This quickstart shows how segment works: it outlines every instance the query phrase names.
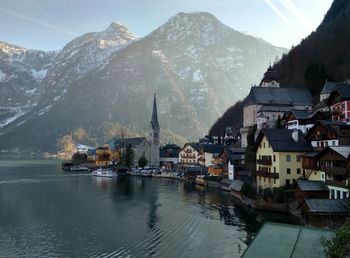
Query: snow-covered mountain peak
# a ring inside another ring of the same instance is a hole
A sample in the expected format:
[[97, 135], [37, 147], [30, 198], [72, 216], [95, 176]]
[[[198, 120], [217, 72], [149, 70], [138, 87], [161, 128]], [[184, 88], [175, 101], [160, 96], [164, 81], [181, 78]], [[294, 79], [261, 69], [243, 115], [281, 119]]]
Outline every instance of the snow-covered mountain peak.
[[174, 16], [169, 19], [165, 24], [161, 26], [156, 30], [152, 32], [151, 36], [155, 38], [166, 39], [167, 43], [175, 45], [180, 41], [185, 41], [190, 40], [196, 45], [203, 45], [207, 46], [213, 43], [218, 41], [219, 38], [228, 33], [236, 32], [234, 30], [221, 23], [215, 16], [209, 13], [205, 12], [186, 13], [180, 12]]
[[26, 48], [21, 47], [14, 45], [1, 41], [0, 42], [0, 51], [1, 51], [6, 54], [10, 56], [17, 54], [17, 55], [21, 54], [27, 50]]

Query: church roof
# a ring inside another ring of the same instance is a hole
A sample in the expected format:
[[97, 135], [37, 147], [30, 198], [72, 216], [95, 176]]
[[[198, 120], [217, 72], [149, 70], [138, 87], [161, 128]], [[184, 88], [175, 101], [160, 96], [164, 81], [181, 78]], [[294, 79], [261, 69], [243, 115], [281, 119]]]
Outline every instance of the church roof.
[[151, 123], [152, 129], [157, 128], [159, 128], [159, 124], [157, 114], [157, 109], [156, 98], [156, 94], [154, 94], [153, 108], [152, 112], [152, 116]]
[[252, 87], [249, 94], [244, 102], [244, 106], [247, 106], [256, 104], [269, 105], [282, 105], [291, 106], [295, 105], [304, 106], [311, 106], [313, 101], [311, 94], [309, 90], [305, 88], [286, 88], [264, 87]]
[[271, 65], [270, 65], [266, 72], [265, 72], [261, 81], [260, 85], [260, 87], [262, 83], [265, 82], [278, 81], [279, 79], [279, 77], [277, 73], [272, 67]]

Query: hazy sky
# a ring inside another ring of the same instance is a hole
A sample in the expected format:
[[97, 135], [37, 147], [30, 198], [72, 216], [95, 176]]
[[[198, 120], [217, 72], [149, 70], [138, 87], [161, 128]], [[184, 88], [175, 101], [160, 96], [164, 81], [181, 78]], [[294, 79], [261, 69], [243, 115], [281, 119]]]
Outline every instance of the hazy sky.
[[0, 41], [3, 41], [29, 48], [48, 50], [60, 49], [73, 38], [88, 32], [104, 30], [113, 21], [118, 21], [127, 26], [129, 30], [139, 36], [146, 35], [164, 23], [172, 16], [179, 12], [207, 11], [213, 14], [223, 23], [237, 30], [246, 32], [258, 36], [275, 45], [289, 48], [293, 45], [297, 45], [300, 41], [319, 25], [333, 0], [0, 0]]

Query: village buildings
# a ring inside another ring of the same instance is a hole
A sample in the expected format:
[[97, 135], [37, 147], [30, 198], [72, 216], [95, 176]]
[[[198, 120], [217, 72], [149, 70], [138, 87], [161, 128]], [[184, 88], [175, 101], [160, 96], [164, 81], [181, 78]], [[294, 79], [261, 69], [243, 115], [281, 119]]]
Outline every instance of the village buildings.
[[304, 153], [312, 151], [312, 146], [304, 140], [304, 136], [300, 130], [276, 129], [262, 129], [259, 134], [256, 141], [256, 171], [257, 169], [256, 179], [257, 189], [262, 188], [261, 189], [286, 186], [290, 186], [297, 179], [302, 176], [302, 166], [301, 157]]

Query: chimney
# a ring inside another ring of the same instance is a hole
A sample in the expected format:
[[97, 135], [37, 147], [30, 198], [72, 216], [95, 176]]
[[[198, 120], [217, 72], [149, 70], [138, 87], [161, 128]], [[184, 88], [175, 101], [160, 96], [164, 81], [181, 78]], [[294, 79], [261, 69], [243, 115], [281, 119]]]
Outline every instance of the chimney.
[[298, 142], [298, 130], [297, 129], [293, 129], [292, 133], [292, 137], [295, 142]]

